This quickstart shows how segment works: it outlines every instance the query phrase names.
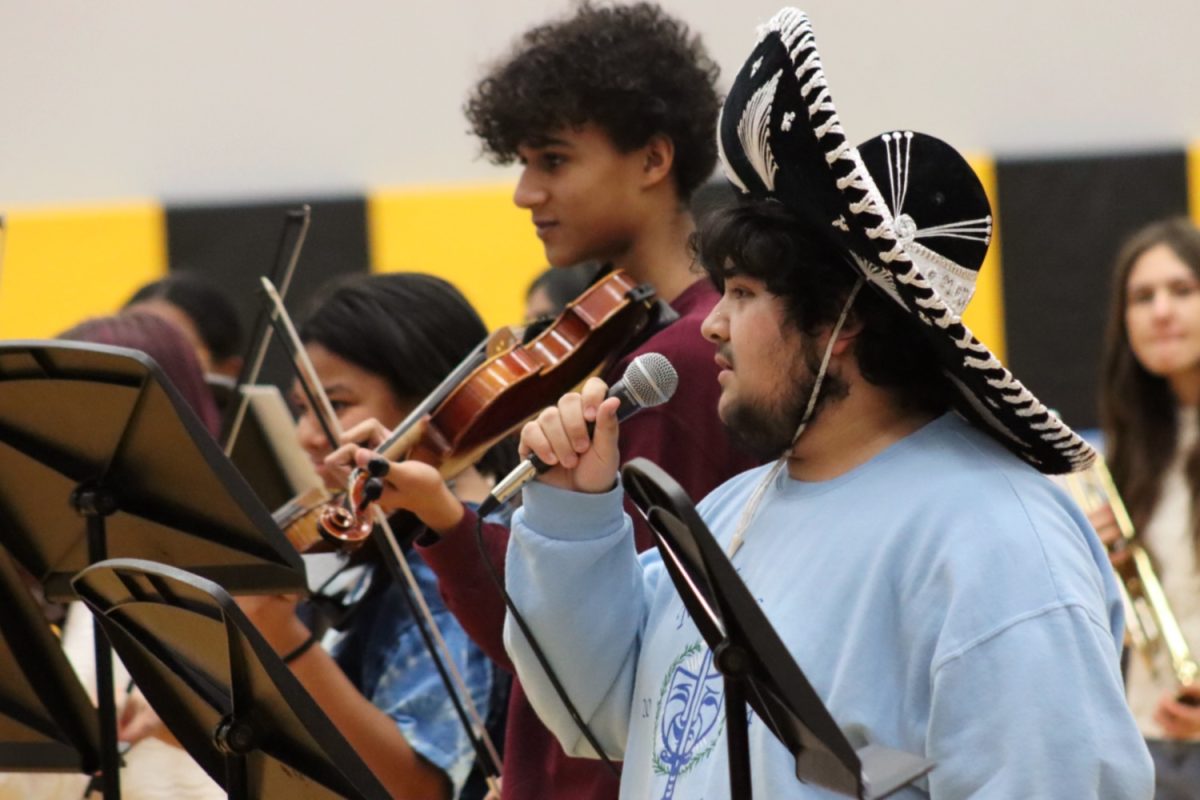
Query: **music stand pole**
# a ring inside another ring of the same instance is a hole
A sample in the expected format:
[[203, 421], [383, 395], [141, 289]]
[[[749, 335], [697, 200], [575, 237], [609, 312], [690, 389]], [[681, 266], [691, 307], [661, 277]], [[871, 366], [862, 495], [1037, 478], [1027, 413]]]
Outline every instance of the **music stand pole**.
[[934, 764], [921, 757], [871, 743], [855, 751], [821, 700], [679, 484], [649, 460], [638, 457], [621, 468], [621, 479], [627, 496], [648, 521], [666, 571], [699, 632], [712, 651], [713, 664], [724, 677], [726, 728], [732, 798], [751, 798], [747, 704], [753, 708], [763, 725], [794, 756], [796, 778], [860, 800], [881, 800], [927, 773]]
[[746, 677], [749, 667], [745, 652], [726, 639], [713, 650], [713, 662], [724, 678], [726, 729], [728, 760], [730, 772], [730, 797], [748, 800], [752, 798], [751, 770], [746, 701]]
[[214, 735], [214, 746], [224, 755], [225, 785], [227, 796], [231, 800], [251, 800], [246, 754], [253, 750], [255, 737], [252, 729], [248, 725], [227, 716], [219, 725]]
[[[94, 650], [96, 689], [100, 728], [101, 777], [104, 797], [108, 800], [120, 800], [120, 780], [119, 771], [121, 762], [118, 746], [112, 653], [99, 620], [93, 615]], [[97, 483], [80, 485], [72, 494], [71, 501], [76, 511], [86, 519], [88, 559], [90, 563], [97, 563], [107, 558], [106, 518], [116, 511], [117, 504], [113, 495]]]

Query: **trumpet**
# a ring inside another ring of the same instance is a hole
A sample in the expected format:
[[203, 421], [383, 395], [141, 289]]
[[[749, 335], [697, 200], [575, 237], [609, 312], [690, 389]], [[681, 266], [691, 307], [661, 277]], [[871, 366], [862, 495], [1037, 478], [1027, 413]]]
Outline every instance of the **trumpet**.
[[1111, 475], [1102, 459], [1096, 459], [1092, 467], [1086, 471], [1062, 476], [1062, 482], [1075, 501], [1087, 514], [1108, 505], [1121, 535], [1113, 550], [1128, 552], [1129, 556], [1120, 566], [1114, 566], [1126, 612], [1127, 624], [1126, 629], [1127, 643], [1142, 656], [1156, 682], [1163, 680], [1164, 661], [1169, 662], [1171, 672], [1179, 687], [1191, 687], [1200, 677], [1200, 669], [1172, 611], [1148, 553], [1137, 538], [1131, 519], [1118, 493]]

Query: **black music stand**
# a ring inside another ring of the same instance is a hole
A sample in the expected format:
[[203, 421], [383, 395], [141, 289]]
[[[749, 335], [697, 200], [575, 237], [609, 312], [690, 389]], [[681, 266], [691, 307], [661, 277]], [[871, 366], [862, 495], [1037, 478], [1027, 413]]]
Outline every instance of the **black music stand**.
[[797, 778], [848, 796], [869, 800], [886, 797], [931, 770], [933, 763], [917, 756], [871, 744], [855, 752], [693, 506], [685, 491], [652, 461], [638, 457], [620, 470], [625, 491], [647, 520], [668, 571], [688, 611], [712, 651], [714, 664], [724, 677], [726, 725], [732, 798], [750, 800], [751, 784], [746, 702], [795, 759]]
[[86, 568], [72, 581], [80, 597], [93, 611], [130, 673], [160, 718], [197, 763], [236, 800], [285, 797], [322, 798], [333, 797], [389, 798], [387, 792], [231, 598], [216, 584], [178, 569], [135, 559], [113, 559]]
[[[303, 564], [254, 494], [151, 358], [139, 351], [71, 342], [20, 341], [0, 344], [0, 543], [43, 584], [47, 597], [71, 597], [70, 578], [86, 565], [114, 556], [139, 557], [188, 567], [236, 592], [287, 592], [304, 590]], [[97, 629], [96, 664], [105, 796], [119, 797], [115, 704], [112, 695], [111, 653]]]
[[100, 765], [100, 734], [97, 714], [58, 642], [8, 554], [0, 550], [0, 644], [0, 771], [96, 773]]

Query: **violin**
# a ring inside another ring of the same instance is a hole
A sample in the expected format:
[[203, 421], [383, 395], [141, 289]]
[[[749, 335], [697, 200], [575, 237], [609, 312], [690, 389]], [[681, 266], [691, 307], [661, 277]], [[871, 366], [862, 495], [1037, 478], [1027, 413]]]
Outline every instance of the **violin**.
[[[627, 273], [616, 269], [601, 278], [567, 306], [552, 323], [524, 342], [512, 342], [461, 376], [456, 372], [394, 430], [376, 450], [388, 460], [415, 459], [436, 467], [444, 477], [451, 477], [475, 462], [487, 449], [519, 428], [526, 420], [602, 369], [653, 321], [658, 305], [653, 287], [636, 284]], [[319, 517], [318, 534], [333, 543], [353, 545], [367, 539], [373, 528], [372, 505], [381, 492], [380, 475], [372, 475], [370, 470], [354, 469], [341, 502], [329, 503]], [[428, 421], [415, 444], [410, 444], [412, 428], [428, 417]]]
[[[296, 550], [302, 554], [332, 552], [355, 546], [362, 541], [347, 542], [323, 535], [319, 527], [321, 516], [327, 505], [342, 505], [344, 493], [319, 486], [308, 489], [279, 506], [272, 514], [274, 520]], [[261, 280], [266, 294], [276, 309], [271, 321], [289, 353], [300, 386], [318, 423], [321, 427], [332, 451], [338, 447], [342, 431], [337, 417], [295, 328], [282, 303], [282, 299], [268, 279]], [[420, 421], [420, 417], [436, 406], [440, 399], [489, 357], [505, 351], [517, 343], [520, 334], [510, 327], [492, 333], [472, 351], [406, 419]], [[380, 487], [370, 483], [363, 490], [364, 496], [371, 501]], [[400, 451], [408, 448], [397, 442], [392, 449]], [[415, 432], [410, 425], [406, 425], [411, 434]]]
[[305, 491], [281, 505], [272, 512], [272, 519], [284, 533], [290, 544], [301, 554], [310, 553], [331, 552], [336, 549], [321, 533], [319, 528], [321, 515], [328, 504], [340, 500], [323, 487], [314, 487]]

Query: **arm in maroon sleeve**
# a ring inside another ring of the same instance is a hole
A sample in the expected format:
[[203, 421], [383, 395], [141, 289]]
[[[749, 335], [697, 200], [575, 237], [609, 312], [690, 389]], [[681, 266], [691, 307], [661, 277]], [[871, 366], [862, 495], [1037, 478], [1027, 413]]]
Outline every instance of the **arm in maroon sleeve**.
[[[511, 672], [513, 668], [504, 647], [502, 636], [505, 613], [505, 604], [502, 596], [481, 558], [476, 541], [477, 513], [464, 505], [464, 516], [457, 526], [443, 535], [439, 541], [427, 546], [417, 546], [417, 550], [437, 576], [439, 591], [448, 608], [474, 642], [497, 664]], [[488, 558], [503, 582], [505, 559], [510, 531], [501, 524], [485, 522], [483, 526], [483, 539]]]

